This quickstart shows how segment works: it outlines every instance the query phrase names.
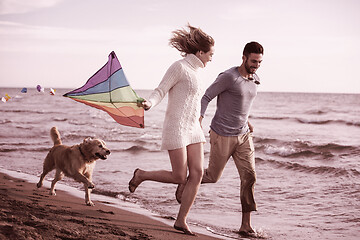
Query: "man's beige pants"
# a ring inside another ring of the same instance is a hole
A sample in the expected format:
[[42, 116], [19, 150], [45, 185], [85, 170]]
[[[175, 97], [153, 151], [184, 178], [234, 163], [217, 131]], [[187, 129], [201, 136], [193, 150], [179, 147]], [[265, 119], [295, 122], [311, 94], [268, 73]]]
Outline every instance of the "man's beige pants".
[[254, 146], [252, 136], [250, 132], [237, 136], [221, 136], [210, 129], [210, 143], [211, 145], [209, 162], [208, 167], [204, 172], [202, 183], [216, 183], [220, 178], [227, 162], [231, 156], [234, 160], [241, 180], [240, 197], [242, 208], [242, 212], [256, 211], [256, 204], [254, 200], [254, 185], [256, 181], [255, 162]]

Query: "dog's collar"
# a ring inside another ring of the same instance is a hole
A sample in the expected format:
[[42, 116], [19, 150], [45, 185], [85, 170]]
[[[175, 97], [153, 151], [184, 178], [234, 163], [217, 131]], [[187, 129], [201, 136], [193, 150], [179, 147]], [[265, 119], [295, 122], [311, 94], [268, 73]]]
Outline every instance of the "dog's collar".
[[87, 159], [83, 152], [82, 153], [81, 147], [79, 144], [79, 150], [81, 154], [86, 162], [90, 162], [88, 161], [87, 160]]

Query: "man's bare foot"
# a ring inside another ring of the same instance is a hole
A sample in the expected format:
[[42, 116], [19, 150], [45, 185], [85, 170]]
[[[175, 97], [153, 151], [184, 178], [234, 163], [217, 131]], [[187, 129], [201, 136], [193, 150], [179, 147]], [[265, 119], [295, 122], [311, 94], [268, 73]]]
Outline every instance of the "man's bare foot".
[[251, 237], [256, 238], [257, 236], [256, 232], [252, 229], [248, 230], [242, 230], [240, 227], [239, 231], [235, 232], [244, 237]]
[[192, 236], [196, 236], [197, 235], [193, 233], [188, 227], [186, 223], [185, 222], [185, 226], [181, 226], [179, 225], [181, 224], [177, 225], [176, 221], [173, 227], [175, 227], [173, 228], [179, 231], [182, 231], [184, 234]]

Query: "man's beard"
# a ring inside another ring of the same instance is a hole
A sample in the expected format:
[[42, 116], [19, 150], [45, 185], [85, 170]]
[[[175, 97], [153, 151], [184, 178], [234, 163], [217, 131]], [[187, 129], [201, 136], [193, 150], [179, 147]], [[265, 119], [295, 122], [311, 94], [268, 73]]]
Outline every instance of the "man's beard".
[[254, 74], [256, 72], [257, 68], [253, 68], [253, 70], [248, 64], [246, 60], [245, 64], [245, 68], [248, 74]]

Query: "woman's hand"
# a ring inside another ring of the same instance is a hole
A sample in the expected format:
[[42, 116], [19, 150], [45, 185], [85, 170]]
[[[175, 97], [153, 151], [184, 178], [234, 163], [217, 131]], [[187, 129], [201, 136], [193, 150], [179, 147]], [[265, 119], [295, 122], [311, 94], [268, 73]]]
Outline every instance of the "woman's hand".
[[250, 124], [249, 120], [248, 122], [248, 126], [251, 133], [254, 131], [254, 128], [252, 124]]
[[142, 107], [143, 107], [145, 111], [146, 109], [146, 111], [150, 109], [152, 105], [151, 102], [150, 102], [146, 100], [145, 99], [142, 103]]

